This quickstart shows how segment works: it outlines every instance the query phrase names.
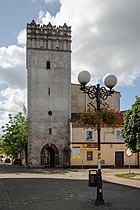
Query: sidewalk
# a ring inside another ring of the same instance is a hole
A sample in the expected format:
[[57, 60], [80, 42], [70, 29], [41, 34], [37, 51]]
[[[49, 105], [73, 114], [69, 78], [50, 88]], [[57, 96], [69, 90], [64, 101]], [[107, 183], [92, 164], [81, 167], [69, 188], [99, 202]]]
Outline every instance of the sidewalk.
[[139, 188], [140, 188], [140, 169], [131, 169], [130, 173], [134, 173], [133, 172], [137, 174], [135, 177], [130, 179], [120, 178], [115, 175], [117, 174], [129, 173], [129, 169], [102, 169], [102, 175], [103, 181], [105, 181], [109, 182], [123, 185], [128, 186]]
[[[48, 168], [32, 168], [28, 169], [24, 167], [6, 165], [8, 166], [3, 166], [3, 170], [4, 169], [0, 174], [0, 178], [25, 178], [36, 178], [40, 177], [45, 178], [52, 178], [63, 179], [70, 179], [87, 180], [89, 179], [88, 174], [89, 176], [89, 170], [91, 169], [76, 169]], [[129, 179], [121, 178], [117, 177], [116, 174], [130, 173], [128, 168], [119, 169], [113, 168], [114, 169], [108, 168], [106, 169], [102, 169], [102, 177], [103, 181], [113, 183], [139, 188], [140, 188], [140, 169], [131, 169], [130, 172], [138, 174], [138, 175], [133, 178]]]

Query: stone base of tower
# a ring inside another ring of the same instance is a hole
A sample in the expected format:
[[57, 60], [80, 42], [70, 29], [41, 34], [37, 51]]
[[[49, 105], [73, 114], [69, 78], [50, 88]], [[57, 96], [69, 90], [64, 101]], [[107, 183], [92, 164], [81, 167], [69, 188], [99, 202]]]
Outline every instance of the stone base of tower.
[[59, 150], [54, 144], [47, 144], [41, 149], [40, 153], [34, 152], [33, 153], [29, 152], [28, 157], [28, 166], [31, 167], [52, 167], [58, 168], [63, 167], [68, 167], [70, 164], [70, 151], [65, 148], [63, 150]]

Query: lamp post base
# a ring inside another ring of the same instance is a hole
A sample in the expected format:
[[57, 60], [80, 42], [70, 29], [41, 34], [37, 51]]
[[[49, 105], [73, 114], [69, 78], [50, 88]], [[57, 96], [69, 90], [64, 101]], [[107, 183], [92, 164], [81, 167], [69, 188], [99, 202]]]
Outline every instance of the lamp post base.
[[96, 199], [95, 204], [96, 206], [103, 205], [104, 205], [104, 201], [105, 200], [101, 199], [102, 200]]
[[[95, 204], [96, 206], [103, 205], [104, 205], [104, 201], [102, 192], [99, 192], [97, 195], [97, 199], [95, 200]], [[98, 189], [97, 188], [97, 190], [98, 190]]]
[[95, 205], [103, 205], [104, 203], [103, 197], [102, 182], [101, 170], [99, 169], [98, 168], [97, 177], [97, 198], [95, 202]]

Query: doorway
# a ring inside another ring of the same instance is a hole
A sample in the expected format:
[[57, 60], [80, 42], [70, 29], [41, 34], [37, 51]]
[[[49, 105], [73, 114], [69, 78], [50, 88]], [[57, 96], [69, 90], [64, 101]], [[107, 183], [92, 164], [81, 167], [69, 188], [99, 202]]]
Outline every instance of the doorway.
[[115, 151], [115, 167], [119, 167], [117, 168], [122, 167], [124, 166], [124, 151]]
[[54, 167], [54, 162], [55, 156], [54, 149], [53, 151], [52, 147], [48, 147], [48, 150], [47, 148], [49, 158], [48, 159], [48, 163], [47, 163], [50, 167]]
[[46, 144], [42, 149], [41, 152], [41, 165], [47, 166], [50, 167], [56, 167], [54, 166], [59, 165], [59, 152], [55, 145], [51, 144], [51, 145]]

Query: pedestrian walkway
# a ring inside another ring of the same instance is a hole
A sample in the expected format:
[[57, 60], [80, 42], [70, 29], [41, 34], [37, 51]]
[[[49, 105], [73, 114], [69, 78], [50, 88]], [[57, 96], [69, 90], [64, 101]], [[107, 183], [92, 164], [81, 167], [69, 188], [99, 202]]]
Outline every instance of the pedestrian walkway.
[[[3, 167], [3, 171], [4, 172], [0, 173], [0, 178], [11, 178], [14, 176], [15, 178], [19, 178], [19, 176], [23, 178], [27, 177], [32, 178], [34, 178], [40, 176], [46, 178], [52, 178], [52, 174], [53, 176], [53, 178], [62, 179], [71, 179], [88, 180], [89, 169], [76, 169], [48, 168], [32, 168], [28, 169], [25, 167], [23, 167], [7, 165], [8, 166]], [[133, 187], [140, 188], [140, 168], [131, 169], [131, 171], [128, 171], [130, 170], [126, 168], [120, 169], [113, 168], [109, 168], [105, 169], [102, 169], [102, 177], [103, 181], [119, 184], [120, 184]], [[120, 178], [116, 176], [116, 174], [120, 174], [129, 173], [129, 172], [139, 174], [135, 177], [130, 179]], [[15, 172], [18, 171], [18, 173], [14, 173], [13, 175], [13, 172]], [[19, 172], [23, 172], [24, 170], [24, 174]], [[8, 172], [9, 169], [9, 174]]]
[[[102, 173], [103, 180], [108, 182], [124, 185], [133, 187], [140, 188], [140, 169], [131, 169], [131, 171], [128, 170], [130, 169], [104, 169], [103, 168]], [[117, 177], [116, 174], [120, 174], [129, 173], [129, 172], [138, 174], [133, 178], [128, 179]]]

